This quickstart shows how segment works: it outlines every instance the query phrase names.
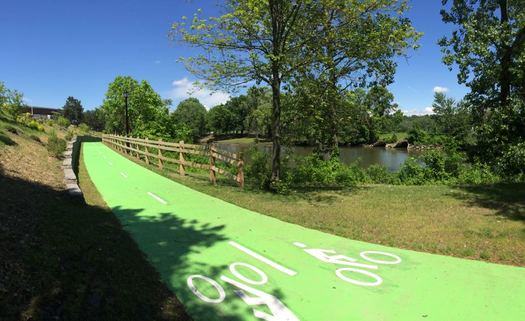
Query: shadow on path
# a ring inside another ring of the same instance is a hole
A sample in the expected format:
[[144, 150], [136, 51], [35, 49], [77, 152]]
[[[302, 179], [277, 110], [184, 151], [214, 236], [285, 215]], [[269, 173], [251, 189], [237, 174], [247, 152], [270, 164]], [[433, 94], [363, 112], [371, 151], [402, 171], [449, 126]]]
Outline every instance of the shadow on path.
[[[191, 320], [179, 300], [166, 285], [173, 273], [185, 273], [195, 268], [186, 263], [186, 256], [196, 247], [208, 247], [225, 238], [220, 234], [222, 226], [214, 227], [194, 221], [186, 222], [166, 212], [153, 220], [139, 216], [143, 209], [115, 209], [127, 229], [131, 231], [135, 240], [123, 229], [120, 221], [107, 209], [86, 205], [82, 200], [73, 198], [63, 191], [53, 189], [44, 185], [4, 175], [0, 167], [0, 320]], [[202, 320], [216, 319], [218, 314], [215, 305], [197, 304], [187, 307]], [[224, 320], [241, 321], [238, 315], [221, 315]], [[217, 267], [209, 272], [218, 275], [225, 267]], [[144, 255], [141, 249], [147, 252], [148, 256]]]

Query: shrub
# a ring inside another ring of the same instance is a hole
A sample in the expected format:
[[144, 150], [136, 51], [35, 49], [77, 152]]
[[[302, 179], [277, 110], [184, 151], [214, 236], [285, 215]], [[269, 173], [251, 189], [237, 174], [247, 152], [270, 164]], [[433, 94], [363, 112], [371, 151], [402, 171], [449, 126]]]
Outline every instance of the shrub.
[[270, 185], [271, 172], [269, 155], [267, 153], [261, 152], [255, 147], [253, 147], [245, 154], [248, 161], [246, 165], [245, 172], [247, 179], [254, 184], [257, 188], [264, 189], [268, 189]]
[[407, 137], [407, 141], [411, 144], [421, 144], [425, 143], [428, 139], [427, 140], [428, 133], [423, 130], [417, 129], [419, 128], [414, 128], [409, 131]]
[[74, 132], [70, 130], [69, 129], [65, 135], [64, 139], [67, 141], [71, 141], [72, 137], [73, 139], [74, 133]]
[[499, 182], [500, 178], [494, 173], [488, 165], [484, 164], [476, 164], [464, 166], [462, 170], [457, 179], [458, 184], [474, 185], [485, 184], [493, 184]]
[[26, 123], [26, 126], [32, 129], [37, 130], [39, 129], [39, 123], [37, 121], [33, 120], [29, 121], [31, 122]]
[[56, 122], [58, 126], [63, 127], [61, 128], [66, 128], [70, 125], [70, 121], [66, 118], [61, 116], [59, 116]]
[[50, 155], [56, 158], [60, 158], [64, 152], [66, 148], [66, 141], [63, 139], [56, 137], [56, 133], [52, 133], [49, 138], [48, 143], [46, 147]]
[[390, 140], [391, 143], [396, 143], [398, 140], [398, 138], [396, 134], [394, 133], [393, 133], [389, 140]]
[[78, 127], [78, 128], [80, 132], [85, 134], [89, 132], [90, 129], [88, 125], [84, 123], [81, 123]]
[[398, 183], [398, 179], [396, 174], [388, 171], [387, 167], [377, 164], [369, 166], [366, 170], [366, 175], [371, 183], [382, 184], [394, 184]]
[[499, 172], [506, 177], [519, 176], [525, 175], [525, 143], [522, 142], [515, 145], [512, 145], [504, 152], [502, 156], [497, 159], [497, 167]]
[[425, 170], [418, 160], [410, 156], [403, 164], [400, 169], [398, 175], [399, 179], [403, 184], [412, 185], [423, 185], [426, 181], [425, 174]]

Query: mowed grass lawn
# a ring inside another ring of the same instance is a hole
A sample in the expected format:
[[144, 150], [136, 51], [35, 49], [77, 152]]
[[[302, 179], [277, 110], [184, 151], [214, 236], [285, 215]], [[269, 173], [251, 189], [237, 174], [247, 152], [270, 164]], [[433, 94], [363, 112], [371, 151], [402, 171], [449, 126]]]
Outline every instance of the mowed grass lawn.
[[[286, 196], [251, 190], [242, 191], [238, 188], [224, 183], [217, 186], [210, 185], [205, 177], [181, 177], [174, 173], [160, 172], [178, 182], [200, 191], [248, 209], [289, 222], [352, 239], [419, 251], [512, 265], [525, 266], [525, 184], [510, 184], [506, 185], [453, 187], [444, 185], [412, 186], [372, 185], [358, 187], [352, 190], [304, 192]], [[155, 167], [149, 166], [153, 171], [159, 171]]]

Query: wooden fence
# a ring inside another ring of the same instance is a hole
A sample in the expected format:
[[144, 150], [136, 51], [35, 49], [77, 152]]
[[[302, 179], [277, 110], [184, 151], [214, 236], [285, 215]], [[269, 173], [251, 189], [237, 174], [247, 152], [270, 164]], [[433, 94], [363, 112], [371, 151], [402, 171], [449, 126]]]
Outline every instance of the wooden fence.
[[[220, 150], [213, 144], [204, 145], [186, 144], [182, 141], [178, 143], [152, 140], [115, 135], [103, 135], [102, 140], [105, 144], [119, 151], [135, 157], [149, 165], [155, 165], [162, 170], [164, 169], [177, 171], [164, 165], [168, 163], [178, 164], [178, 172], [181, 176], [185, 176], [187, 167], [200, 169], [209, 171], [209, 179], [212, 184], [216, 184], [217, 174], [223, 175], [232, 179], [242, 188], [244, 187], [244, 164], [241, 155]], [[199, 155], [196, 157], [184, 155]], [[173, 157], [175, 153], [178, 157]], [[196, 158], [193, 160], [188, 160], [192, 158]]]

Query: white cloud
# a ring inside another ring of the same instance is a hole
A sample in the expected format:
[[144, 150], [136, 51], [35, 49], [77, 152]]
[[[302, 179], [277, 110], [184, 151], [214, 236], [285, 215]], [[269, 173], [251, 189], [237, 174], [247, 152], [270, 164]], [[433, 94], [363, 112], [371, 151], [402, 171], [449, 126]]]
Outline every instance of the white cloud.
[[425, 114], [429, 115], [434, 114], [433, 107], [425, 107]]
[[172, 82], [172, 88], [169, 92], [168, 96], [176, 102], [187, 98], [192, 97], [196, 98], [208, 109], [217, 105], [223, 104], [230, 99], [230, 95], [228, 93], [220, 91], [213, 91], [209, 89], [196, 86], [195, 81], [190, 81], [186, 77]]
[[154, 64], [159, 64], [162, 62], [160, 60], [156, 60], [155, 59]]
[[422, 109], [421, 108], [415, 109], [406, 110], [402, 110], [403, 114], [410, 116], [416, 115], [417, 116], [430, 115], [434, 114], [433, 108], [430, 106]]
[[437, 86], [436, 85], [433, 89], [433, 92], [436, 93], [444, 93], [448, 92], [449, 89], [445, 87]]

